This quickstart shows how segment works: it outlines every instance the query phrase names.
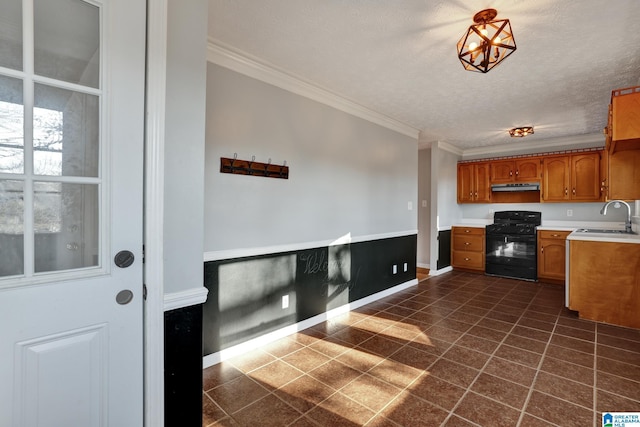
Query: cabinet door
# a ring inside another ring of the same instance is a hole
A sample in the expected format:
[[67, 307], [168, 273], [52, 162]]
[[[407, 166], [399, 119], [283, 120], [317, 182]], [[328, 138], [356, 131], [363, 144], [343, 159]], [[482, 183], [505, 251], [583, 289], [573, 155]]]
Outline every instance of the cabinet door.
[[475, 165], [475, 185], [476, 187], [474, 193], [475, 202], [481, 202], [489, 203], [491, 200], [490, 175], [490, 170], [489, 163], [487, 162], [485, 163], [479, 163]]
[[468, 203], [473, 202], [474, 198], [474, 164], [469, 163], [467, 164], [458, 164], [457, 181], [457, 195], [458, 203]]
[[640, 200], [640, 150], [629, 150], [627, 151], [620, 151], [609, 155], [608, 173], [609, 177], [608, 182], [608, 200], [618, 199], [625, 200]]
[[640, 112], [640, 87], [629, 88], [632, 93], [612, 97], [612, 139], [617, 142], [620, 141], [632, 141], [640, 139], [640, 123], [638, 119]]
[[566, 243], [564, 239], [540, 239], [538, 242], [538, 276], [541, 278], [547, 278], [551, 279], [564, 280], [565, 276], [565, 265], [566, 261], [565, 248]]
[[557, 157], [551, 157], [543, 159], [543, 189], [542, 200], [549, 202], [560, 202], [570, 200], [569, 189], [569, 156], [559, 156]]
[[601, 201], [600, 163], [600, 153], [597, 152], [571, 156], [571, 199], [575, 201]]
[[510, 160], [508, 161], [495, 161], [490, 163], [490, 168], [491, 176], [490, 181], [492, 184], [503, 183], [509, 183], [514, 181], [514, 162]]
[[515, 180], [525, 182], [540, 181], [540, 158], [527, 158], [525, 159], [520, 159], [515, 161]]

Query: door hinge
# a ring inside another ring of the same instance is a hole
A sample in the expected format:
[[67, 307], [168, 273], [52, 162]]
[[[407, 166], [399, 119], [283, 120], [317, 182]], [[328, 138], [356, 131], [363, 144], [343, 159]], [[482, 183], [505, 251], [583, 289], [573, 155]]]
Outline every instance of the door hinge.
[[146, 301], [147, 299], [147, 289], [146, 284], [143, 284], [143, 300]]
[[145, 261], [145, 246], [143, 243], [142, 248], [142, 262], [144, 265]]

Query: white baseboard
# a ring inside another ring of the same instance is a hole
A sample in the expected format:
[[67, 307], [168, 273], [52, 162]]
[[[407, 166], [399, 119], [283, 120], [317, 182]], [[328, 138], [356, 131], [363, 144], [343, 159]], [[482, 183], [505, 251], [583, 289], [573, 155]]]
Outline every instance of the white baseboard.
[[437, 276], [451, 271], [454, 269], [450, 266], [446, 267], [445, 267], [439, 270], [430, 270], [430, 272], [429, 276]]
[[418, 284], [417, 278], [406, 282], [385, 290], [326, 312], [305, 320], [269, 333], [223, 350], [203, 357], [203, 368], [209, 367], [234, 357], [244, 354], [275, 341], [298, 332], [335, 317], [376, 301], [385, 297], [396, 293]]

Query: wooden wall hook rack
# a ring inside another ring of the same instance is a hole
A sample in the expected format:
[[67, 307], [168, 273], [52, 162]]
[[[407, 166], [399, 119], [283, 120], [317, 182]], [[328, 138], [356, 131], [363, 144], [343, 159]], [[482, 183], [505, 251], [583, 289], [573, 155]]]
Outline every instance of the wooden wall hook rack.
[[220, 157], [220, 173], [226, 173], [248, 175], [273, 178], [288, 179], [289, 173], [289, 167], [287, 166], [285, 161], [283, 165], [273, 164], [271, 163], [271, 159], [269, 159], [268, 163], [258, 162], [255, 161], [255, 156], [252, 156], [252, 160], [245, 160], [237, 159], [237, 154], [232, 158]]

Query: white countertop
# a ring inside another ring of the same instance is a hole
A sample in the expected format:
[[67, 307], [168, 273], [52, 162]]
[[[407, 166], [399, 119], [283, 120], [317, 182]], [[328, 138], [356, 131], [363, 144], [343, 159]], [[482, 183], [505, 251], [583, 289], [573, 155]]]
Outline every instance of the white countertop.
[[567, 240], [603, 242], [628, 243], [640, 244], [640, 234], [621, 234], [581, 232], [575, 231], [567, 236]]
[[[608, 242], [631, 243], [640, 244], [640, 217], [634, 216], [632, 219], [632, 230], [638, 234], [592, 233], [576, 232], [575, 230], [584, 228], [601, 229], [624, 229], [624, 224], [617, 222], [593, 221], [542, 221], [542, 225], [537, 227], [537, 230], [562, 231], [571, 231], [572, 233], [567, 236], [567, 240], [577, 240], [603, 242]], [[452, 227], [469, 227], [484, 228], [488, 225], [493, 223], [493, 220], [483, 219], [462, 219], [462, 220], [450, 226], [445, 226], [439, 227], [439, 231], [448, 230]]]
[[471, 227], [480, 228], [484, 228], [489, 224], [474, 223], [470, 223], [460, 222], [462, 223], [457, 223], [452, 225], [451, 227]]

